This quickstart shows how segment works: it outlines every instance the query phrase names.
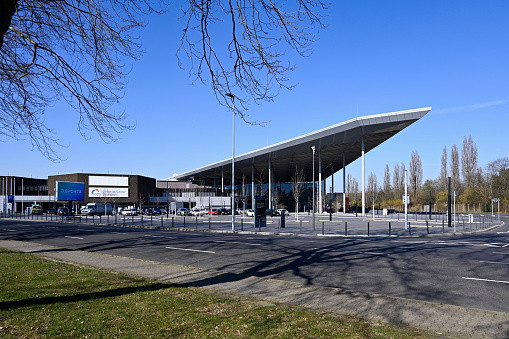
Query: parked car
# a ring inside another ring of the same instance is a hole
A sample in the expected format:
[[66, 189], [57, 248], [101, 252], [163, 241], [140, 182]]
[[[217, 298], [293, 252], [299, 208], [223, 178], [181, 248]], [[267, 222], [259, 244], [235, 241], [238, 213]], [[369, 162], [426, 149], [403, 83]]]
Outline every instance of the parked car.
[[69, 214], [69, 209], [66, 207], [62, 207], [58, 208], [57, 214], [61, 216], [68, 216]]
[[221, 214], [220, 211], [220, 209], [214, 208], [213, 208], [209, 210], [209, 215], [217, 215]]
[[221, 209], [221, 214], [224, 215], [230, 215], [232, 214], [232, 210], [228, 208], [225, 208]]
[[281, 216], [279, 215], [285, 214], [287, 216], [291, 215], [290, 214], [286, 209], [277, 209], [274, 213], [274, 215], [278, 215]]
[[183, 216], [187, 216], [191, 215], [191, 213], [189, 209], [187, 208], [179, 208], [178, 210], [177, 208], [176, 214], [179, 215]]
[[199, 208], [193, 208], [191, 211], [191, 215], [196, 216], [201, 216], [203, 215], [203, 211]]
[[152, 210], [155, 216], [156, 215], [161, 215], [163, 213], [161, 209], [159, 208], [152, 208]]
[[249, 217], [254, 217], [255, 211], [253, 209], [249, 209], [246, 211], [246, 215]]
[[134, 216], [138, 215], [138, 210], [136, 209], [131, 209], [127, 208], [122, 211], [122, 215], [129, 216]]
[[47, 210], [47, 214], [57, 214], [57, 210], [54, 208], [50, 208]]

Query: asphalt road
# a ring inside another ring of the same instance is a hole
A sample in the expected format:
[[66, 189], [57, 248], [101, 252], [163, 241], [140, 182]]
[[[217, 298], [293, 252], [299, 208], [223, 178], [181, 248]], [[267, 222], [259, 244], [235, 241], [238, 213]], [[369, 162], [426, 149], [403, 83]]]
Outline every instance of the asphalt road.
[[502, 216], [505, 225], [485, 233], [468, 235], [421, 237], [352, 237], [310, 237], [155, 230], [135, 228], [78, 224], [68, 224], [0, 219], [0, 239], [25, 241], [77, 250], [95, 252], [245, 275], [282, 280], [311, 285], [331, 287], [384, 295], [509, 313], [509, 218]]

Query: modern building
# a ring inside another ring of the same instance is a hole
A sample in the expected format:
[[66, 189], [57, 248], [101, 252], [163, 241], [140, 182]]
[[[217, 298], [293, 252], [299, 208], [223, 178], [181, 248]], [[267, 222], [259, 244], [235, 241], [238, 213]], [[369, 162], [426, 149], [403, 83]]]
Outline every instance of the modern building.
[[[235, 194], [253, 202], [256, 195], [266, 195], [271, 209], [276, 205], [277, 198], [284, 196], [288, 205], [292, 204], [291, 197], [292, 179], [301, 170], [306, 184], [299, 205], [304, 206], [309, 203], [310, 195], [316, 202], [316, 210], [324, 211], [325, 181], [329, 176], [333, 188], [334, 173], [342, 170], [343, 187], [345, 187], [345, 166], [362, 157], [361, 191], [363, 213], [365, 206], [365, 171], [364, 160], [365, 154], [420, 119], [429, 112], [431, 107], [360, 117], [314, 132], [234, 157], [235, 177], [232, 184], [232, 158], [228, 159], [181, 174], [168, 179], [184, 182], [200, 183], [218, 189], [222, 195], [232, 195], [232, 185]], [[342, 206], [346, 206], [344, 191]]]

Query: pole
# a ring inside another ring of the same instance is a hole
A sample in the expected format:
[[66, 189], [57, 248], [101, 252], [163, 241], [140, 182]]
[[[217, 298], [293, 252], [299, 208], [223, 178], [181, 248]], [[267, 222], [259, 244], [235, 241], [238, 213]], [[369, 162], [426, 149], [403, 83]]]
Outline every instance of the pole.
[[448, 212], [447, 210], [448, 216], [448, 227], [452, 227], [451, 212], [452, 205], [451, 196], [451, 177], [448, 177]]
[[454, 191], [454, 231], [456, 234], [456, 205], [455, 207], [456, 203], [456, 191]]
[[315, 166], [314, 162], [315, 158], [315, 146], [311, 146], [313, 155], [312, 161], [313, 171], [313, 179], [312, 177], [313, 182], [312, 186], [313, 202], [313, 220], [312, 224], [313, 226], [313, 230], [315, 230], [315, 189]]
[[405, 169], [404, 175], [405, 187], [404, 192], [405, 196], [404, 196], [405, 214], [405, 229], [408, 229], [408, 195], [407, 174], [407, 170]]
[[234, 181], [235, 175], [235, 167], [234, 163], [235, 151], [235, 110], [234, 95], [230, 93], [227, 93], [226, 96], [230, 97], [232, 101], [233, 106], [232, 113], [232, 179], [231, 183], [232, 189], [232, 231], [236, 230], [235, 229], [235, 213], [234, 209], [235, 201], [235, 185]]

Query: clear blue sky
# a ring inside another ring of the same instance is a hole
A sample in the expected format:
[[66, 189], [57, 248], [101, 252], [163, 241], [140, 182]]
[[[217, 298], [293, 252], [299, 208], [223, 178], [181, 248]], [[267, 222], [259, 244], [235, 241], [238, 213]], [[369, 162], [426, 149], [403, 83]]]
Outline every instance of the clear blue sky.
[[[478, 148], [480, 167], [498, 158], [509, 156], [509, 19], [509, 0], [471, 1], [408, 1], [333, 1], [329, 18], [329, 27], [320, 34], [311, 57], [292, 59], [298, 66], [289, 79], [299, 85], [292, 91], [282, 90], [274, 102], [250, 105], [249, 115], [254, 119], [271, 122], [265, 127], [248, 125], [236, 119], [236, 155], [241, 154], [360, 116], [431, 106], [433, 110], [421, 120], [366, 155], [367, 175], [373, 171], [381, 183], [386, 163], [393, 170], [394, 164], [403, 162], [408, 166], [412, 151], [417, 150], [422, 158], [424, 180], [439, 177], [442, 149], [456, 144], [461, 151], [464, 136], [471, 135]], [[68, 147], [58, 151], [64, 162], [52, 163], [30, 147], [30, 143], [10, 141], [0, 143], [2, 158], [0, 172], [6, 174], [42, 178], [52, 174], [82, 172], [136, 174], [162, 179], [231, 157], [231, 112], [217, 103], [210, 88], [200, 83], [192, 84], [187, 71], [179, 69], [175, 55], [183, 22], [175, 21], [178, 14], [177, 5], [172, 5], [168, 16], [151, 16], [148, 26], [139, 32], [146, 53], [141, 60], [133, 64], [126, 95], [122, 103], [136, 129], [124, 132], [117, 143], [106, 144], [95, 134], [91, 133], [91, 140], [83, 140], [76, 129], [77, 114], [63, 103], [48, 108], [46, 121]], [[360, 181], [360, 160], [346, 169]], [[335, 190], [341, 190], [341, 184], [338, 176]]]

